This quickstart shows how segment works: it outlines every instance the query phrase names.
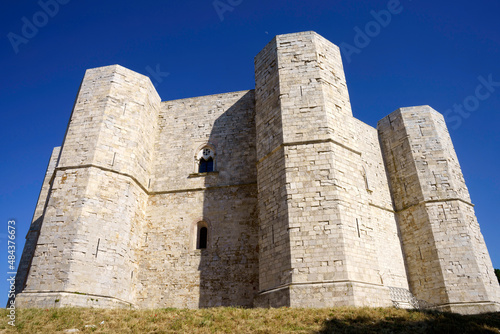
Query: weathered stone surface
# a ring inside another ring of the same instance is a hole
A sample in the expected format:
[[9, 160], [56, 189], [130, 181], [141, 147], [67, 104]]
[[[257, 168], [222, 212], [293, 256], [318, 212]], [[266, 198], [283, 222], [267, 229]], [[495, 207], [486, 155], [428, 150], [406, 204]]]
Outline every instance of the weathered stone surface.
[[[256, 58], [256, 117], [257, 133], [260, 243], [259, 262], [260, 275], [259, 280], [261, 294], [264, 299], [273, 301], [272, 292], [282, 294], [281, 290], [288, 288], [288, 304], [296, 306], [339, 306], [339, 295], [345, 305], [392, 305], [386, 285], [408, 288], [403, 258], [376, 130], [354, 119], [351, 113], [339, 49], [313, 31], [276, 37]], [[317, 297], [317, 291], [323, 291], [323, 298]], [[265, 305], [266, 301], [256, 302]]]
[[[353, 118], [339, 48], [312, 31], [277, 36], [255, 57], [255, 90], [251, 90], [162, 102], [148, 78], [117, 65], [88, 70], [82, 83], [62, 147], [52, 154], [15, 283], [18, 307], [169, 307], [192, 308], [218, 306], [303, 307], [416, 305], [413, 296], [439, 308], [466, 314], [499, 310], [500, 291], [443, 117], [429, 107], [402, 108], [380, 121], [377, 130]], [[213, 170], [199, 172], [200, 157], [212, 158]]]
[[442, 115], [428, 106], [399, 109], [380, 121], [378, 126], [393, 196], [395, 209], [401, 231], [403, 248], [405, 253], [410, 287], [416, 297], [445, 310], [463, 313], [474, 313], [481, 311], [499, 310], [500, 291], [486, 246], [478, 225], [457, 157]]

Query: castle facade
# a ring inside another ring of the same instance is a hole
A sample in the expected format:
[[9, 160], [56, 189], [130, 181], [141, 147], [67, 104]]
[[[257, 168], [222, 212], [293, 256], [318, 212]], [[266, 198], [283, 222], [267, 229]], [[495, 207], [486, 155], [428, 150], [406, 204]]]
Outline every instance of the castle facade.
[[312, 31], [277, 36], [255, 57], [255, 90], [242, 91], [163, 102], [148, 77], [116, 65], [87, 70], [80, 88], [62, 146], [53, 150], [16, 278], [16, 304], [20, 307], [53, 307], [68, 306], [153, 308], [166, 307], [189, 308], [220, 306], [265, 307], [399, 306], [412, 307], [415, 300], [449, 311], [464, 313], [500, 311], [500, 289], [443, 116], [428, 106], [400, 108], [381, 120], [376, 129], [353, 117], [339, 48]]

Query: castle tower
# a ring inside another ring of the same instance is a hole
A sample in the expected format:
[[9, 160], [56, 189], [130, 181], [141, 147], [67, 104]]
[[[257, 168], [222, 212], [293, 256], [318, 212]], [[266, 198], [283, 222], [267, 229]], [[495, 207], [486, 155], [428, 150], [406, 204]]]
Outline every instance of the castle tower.
[[500, 290], [485, 243], [475, 216], [473, 207], [443, 116], [428, 106], [400, 108], [380, 121], [378, 127], [391, 187], [395, 209], [401, 231], [411, 290], [416, 297], [444, 310], [461, 313], [474, 313], [500, 311]]
[[[405, 269], [393, 211], [379, 147], [376, 130], [353, 118], [340, 55], [339, 48], [312, 31], [277, 36], [255, 58], [258, 196], [259, 206], [259, 293], [255, 306], [285, 306], [320, 307], [347, 305], [392, 306], [388, 286], [407, 289]], [[370, 189], [366, 177], [371, 177], [376, 189]]]
[[29, 272], [18, 277], [27, 276], [21, 293], [17, 295], [16, 302], [20, 307], [97, 306], [128, 306], [134, 304], [135, 280], [137, 273], [136, 251], [139, 243], [147, 198], [147, 194], [160, 99], [148, 77], [115, 65], [88, 70], [81, 85], [57, 164], [54, 170], [43, 214], [40, 233]]

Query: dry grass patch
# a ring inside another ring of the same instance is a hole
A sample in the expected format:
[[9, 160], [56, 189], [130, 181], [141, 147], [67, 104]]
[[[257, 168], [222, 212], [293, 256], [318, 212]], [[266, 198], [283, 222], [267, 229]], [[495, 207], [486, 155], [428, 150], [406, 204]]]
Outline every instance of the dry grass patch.
[[16, 329], [7, 324], [7, 309], [0, 310], [0, 333], [62, 333], [68, 329], [78, 329], [80, 333], [229, 333], [391, 333], [500, 333], [500, 313], [495, 313], [471, 316], [463, 316], [455, 314], [434, 312], [411, 311], [392, 308], [354, 308], [308, 309], [289, 308], [269, 309], [249, 309], [227, 307], [194, 310], [174, 309], [136, 310], [67, 308], [53, 309], [17, 309], [16, 314]]

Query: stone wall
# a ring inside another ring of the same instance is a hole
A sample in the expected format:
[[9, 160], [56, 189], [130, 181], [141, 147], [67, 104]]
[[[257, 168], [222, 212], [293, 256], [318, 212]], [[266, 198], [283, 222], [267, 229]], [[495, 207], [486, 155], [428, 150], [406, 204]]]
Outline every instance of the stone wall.
[[[256, 110], [256, 139], [257, 161], [259, 236], [259, 289], [261, 293], [267, 290], [273, 289], [290, 282], [289, 275], [291, 269], [290, 248], [290, 241], [288, 237], [288, 208], [286, 204], [286, 194], [285, 155], [284, 149], [281, 145], [283, 141], [283, 123], [281, 115], [281, 97], [279, 71], [279, 66], [277, 56], [277, 38], [275, 38], [255, 57], [255, 76], [256, 86], [255, 90]], [[287, 295], [280, 298], [274, 298], [272, 306], [279, 306], [288, 305], [289, 301]]]
[[[142, 307], [185, 307], [192, 308], [214, 306], [252, 306], [258, 285], [258, 251], [256, 209], [257, 204], [256, 183], [256, 171], [254, 95], [252, 91], [238, 92], [163, 102], [159, 118], [159, 132], [156, 138], [155, 157], [146, 222], [141, 249], [139, 282], [137, 304]], [[198, 152], [208, 143], [215, 151], [215, 172], [197, 174], [195, 159]], [[201, 220], [208, 225], [208, 249], [196, 249], [197, 225]]]
[[[215, 306], [252, 306], [254, 297], [257, 291], [258, 278], [256, 207], [256, 185], [218, 188], [209, 188], [202, 191], [192, 191], [176, 193], [170, 193], [152, 196], [149, 202], [148, 217], [144, 242], [141, 250], [137, 306], [142, 307], [168, 307], [193, 308]], [[208, 244], [206, 249], [195, 249], [196, 225], [200, 220], [208, 223]]]
[[360, 221], [360, 229], [373, 236], [373, 244], [378, 264], [377, 274], [382, 285], [408, 289], [408, 283], [397, 223], [391, 197], [388, 180], [376, 129], [358, 120], [353, 118], [356, 131], [356, 139], [361, 155], [361, 161], [357, 171], [361, 174], [358, 184], [360, 188], [366, 190], [363, 205], [368, 207], [364, 221]]
[[[155, 140], [154, 160], [151, 178], [150, 190], [152, 193], [200, 188], [207, 186], [218, 186], [256, 183], [255, 150], [255, 130], [254, 91], [242, 91], [237, 92], [162, 102], [158, 125], [159, 130]], [[195, 160], [198, 153], [208, 143], [215, 151], [215, 174], [205, 176], [193, 175], [198, 172], [195, 167]]]

